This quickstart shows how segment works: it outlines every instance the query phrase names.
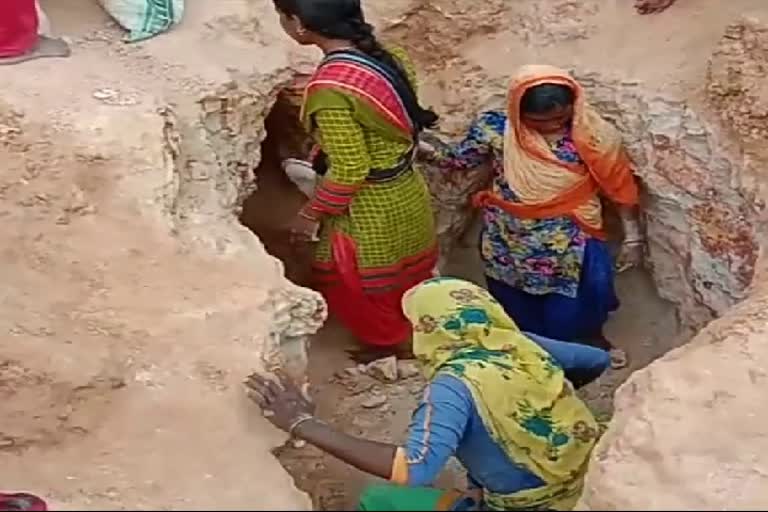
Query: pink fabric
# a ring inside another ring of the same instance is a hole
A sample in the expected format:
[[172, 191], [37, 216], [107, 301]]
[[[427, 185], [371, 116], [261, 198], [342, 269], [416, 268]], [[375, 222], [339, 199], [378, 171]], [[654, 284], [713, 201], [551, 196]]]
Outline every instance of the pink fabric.
[[38, 19], [35, 0], [0, 0], [0, 58], [14, 57], [24, 54], [33, 48], [37, 43]]

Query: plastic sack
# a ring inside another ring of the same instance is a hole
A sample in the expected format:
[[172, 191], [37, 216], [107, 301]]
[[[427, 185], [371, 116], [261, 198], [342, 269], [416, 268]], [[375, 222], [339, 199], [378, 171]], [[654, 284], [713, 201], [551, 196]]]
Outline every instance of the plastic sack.
[[144, 40], [169, 30], [172, 26], [180, 22], [184, 9], [184, 0], [99, 0], [100, 4], [115, 21], [130, 33], [126, 40], [133, 42]]

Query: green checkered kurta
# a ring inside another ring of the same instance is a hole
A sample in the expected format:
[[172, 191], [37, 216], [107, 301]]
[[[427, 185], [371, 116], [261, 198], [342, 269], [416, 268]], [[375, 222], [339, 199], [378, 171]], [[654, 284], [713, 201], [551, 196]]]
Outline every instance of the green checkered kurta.
[[[436, 236], [430, 195], [422, 174], [416, 170], [384, 183], [365, 183], [355, 191], [349, 207], [342, 215], [325, 215], [316, 255], [317, 262], [326, 263], [331, 262], [330, 235], [333, 231], [340, 231], [354, 238], [357, 249], [358, 268], [368, 271], [388, 267], [432, 250], [436, 247]], [[313, 108], [314, 136], [328, 158], [329, 168], [325, 178], [338, 185], [357, 186], [363, 183], [371, 168], [381, 169], [394, 167], [412, 144], [403, 137], [394, 138], [388, 133], [365, 126], [356, 119], [358, 112], [353, 108], [344, 108], [337, 103], [330, 107]], [[394, 52], [405, 66], [413, 83], [415, 74], [410, 62], [399, 52]]]

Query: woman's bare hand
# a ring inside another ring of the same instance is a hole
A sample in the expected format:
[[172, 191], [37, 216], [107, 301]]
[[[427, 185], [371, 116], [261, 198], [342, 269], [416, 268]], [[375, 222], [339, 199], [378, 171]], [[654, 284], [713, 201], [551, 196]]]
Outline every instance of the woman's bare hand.
[[620, 273], [630, 269], [642, 266], [644, 258], [644, 242], [624, 242], [621, 246], [617, 260], [616, 269]]
[[639, 14], [648, 14], [657, 13], [663, 11], [673, 4], [677, 0], [635, 0], [635, 8]]
[[301, 243], [314, 242], [318, 241], [319, 222], [311, 219], [301, 214], [297, 214], [289, 223], [287, 226], [292, 243]]
[[246, 392], [251, 399], [261, 408], [265, 416], [278, 428], [289, 433], [301, 420], [315, 416], [315, 406], [305, 391], [301, 390], [292, 380], [282, 373], [278, 373], [279, 383], [255, 373], [245, 380]]

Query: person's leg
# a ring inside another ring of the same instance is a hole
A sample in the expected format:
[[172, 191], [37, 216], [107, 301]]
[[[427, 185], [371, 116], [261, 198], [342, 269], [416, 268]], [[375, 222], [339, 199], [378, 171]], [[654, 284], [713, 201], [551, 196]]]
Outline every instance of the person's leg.
[[501, 281], [486, 276], [487, 290], [501, 304], [505, 311], [521, 330], [546, 336], [547, 325], [543, 313], [543, 297], [530, 294], [515, 288]]
[[38, 15], [38, 7], [35, 0], [3, 0], [3, 13], [0, 19], [0, 65], [10, 65], [40, 58], [65, 57], [70, 55], [69, 45], [63, 40], [49, 37], [45, 35], [38, 35], [39, 22]]
[[611, 313], [617, 310], [620, 304], [615, 291], [615, 276], [614, 261], [606, 243], [592, 238], [587, 244], [582, 270], [582, 276], [579, 288], [578, 297], [580, 305], [580, 312], [578, 326], [579, 337], [586, 343], [611, 352], [612, 366], [617, 369], [627, 365], [627, 357], [624, 351], [616, 347], [604, 336], [603, 328]]
[[454, 503], [461, 497], [460, 493], [425, 487], [408, 487], [389, 484], [375, 484], [367, 487], [361, 495], [359, 503], [358, 510], [365, 511], [429, 511], [452, 510]]

